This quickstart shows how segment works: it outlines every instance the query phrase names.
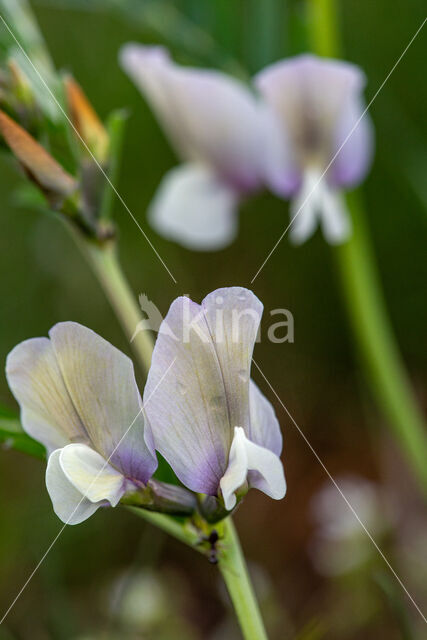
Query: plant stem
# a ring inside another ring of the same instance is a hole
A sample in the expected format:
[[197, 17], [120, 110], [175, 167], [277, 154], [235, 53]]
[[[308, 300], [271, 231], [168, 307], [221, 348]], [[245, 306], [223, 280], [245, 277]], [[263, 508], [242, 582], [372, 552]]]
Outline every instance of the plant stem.
[[176, 518], [168, 515], [151, 511], [142, 508], [129, 506], [125, 507], [134, 514], [151, 524], [161, 529], [173, 537], [190, 546], [201, 553], [203, 552], [203, 547], [198, 544], [200, 541], [200, 537], [194, 527], [190, 527]]
[[246, 640], [267, 640], [267, 636], [257, 602], [250, 579], [238, 536], [230, 516], [224, 521], [222, 548], [219, 557], [219, 568], [226, 585], [238, 618], [243, 635]]
[[153, 347], [153, 340], [147, 330], [136, 331], [138, 325], [142, 318], [141, 313], [132, 291], [122, 271], [118, 258], [115, 244], [111, 242], [101, 245], [85, 238], [79, 234], [78, 242], [95, 273], [122, 326], [127, 337], [130, 341], [142, 369], [147, 374], [150, 366]]
[[366, 222], [359, 194], [354, 193], [347, 196], [347, 204], [353, 219], [353, 233], [350, 240], [334, 249], [337, 264], [351, 323], [370, 382], [378, 403], [406, 454], [409, 461], [423, 488], [427, 493], [427, 441], [423, 420], [403, 365], [387, 314], [380, 286], [373, 253], [370, 245]]
[[307, 12], [307, 22], [309, 34], [309, 39], [313, 52], [320, 56], [329, 57], [339, 57], [339, 53], [341, 48], [340, 42], [339, 23], [335, 4], [335, 0], [306, 0]]
[[[420, 483], [422, 489], [427, 493], [427, 436], [423, 417], [420, 411], [404, 366], [385, 305], [360, 194], [347, 194], [347, 205], [353, 220], [353, 232], [348, 241], [335, 248], [334, 252], [350, 320], [372, 390], [377, 402], [405, 453], [410, 464]], [[308, 0], [309, 17], [308, 27], [314, 52], [320, 55], [339, 57], [336, 3], [332, 0]]]
[[[237, 616], [242, 633], [245, 640], [267, 640], [266, 633], [240, 544], [238, 536], [231, 517], [228, 518], [214, 525], [220, 537], [218, 544], [218, 566], [226, 585]], [[151, 512], [140, 508], [128, 507], [131, 512], [202, 553], [206, 553], [206, 548], [201, 544], [201, 537], [196, 528], [167, 515]]]

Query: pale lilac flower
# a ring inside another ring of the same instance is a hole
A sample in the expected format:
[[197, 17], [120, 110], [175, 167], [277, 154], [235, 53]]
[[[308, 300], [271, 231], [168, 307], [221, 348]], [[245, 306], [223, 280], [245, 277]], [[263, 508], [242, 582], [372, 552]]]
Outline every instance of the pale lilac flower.
[[255, 79], [256, 86], [275, 113], [282, 127], [283, 144], [288, 149], [281, 170], [270, 176], [270, 186], [279, 195], [291, 197], [291, 214], [293, 221], [291, 228], [291, 238], [299, 244], [312, 235], [319, 222], [327, 240], [332, 243], [339, 243], [345, 240], [351, 231], [350, 220], [341, 191], [360, 184], [369, 169], [373, 147], [373, 133], [370, 119], [366, 114], [362, 116], [365, 107], [362, 93], [365, 83], [365, 76], [357, 66], [342, 61], [321, 59], [311, 55], [302, 55], [295, 58], [278, 62], [260, 72]]
[[120, 52], [121, 65], [145, 96], [183, 163], [166, 174], [149, 208], [149, 219], [153, 227], [161, 234], [187, 247], [202, 250], [219, 249], [231, 243], [237, 232], [237, 207], [242, 197], [255, 191], [266, 182], [266, 174], [270, 173], [281, 159], [282, 149], [278, 124], [268, 108], [241, 83], [221, 72], [180, 66], [172, 62], [166, 48], [126, 44]]
[[389, 495], [377, 484], [360, 476], [347, 475], [337, 478], [337, 484], [356, 513], [357, 517], [332, 483], [326, 482], [313, 497], [310, 508], [315, 527], [314, 535], [308, 548], [315, 567], [322, 575], [341, 575], [355, 570], [375, 554], [375, 550], [361, 523], [365, 526], [376, 539], [380, 538], [388, 532], [396, 515], [394, 503]]
[[21, 408], [21, 422], [26, 432], [45, 446], [49, 457], [46, 474], [46, 485], [58, 518], [69, 524], [76, 524], [86, 519], [102, 505], [116, 506], [124, 494], [144, 486], [155, 471], [157, 464], [150, 430], [144, 423], [141, 400], [135, 380], [133, 366], [129, 358], [91, 330], [71, 321], [54, 325], [49, 333], [50, 339], [42, 337], [26, 340], [15, 347], [7, 358], [6, 372], [9, 385]]
[[[236, 492], [245, 492], [248, 486], [256, 487], [273, 498], [280, 499], [285, 495], [286, 485], [280, 455], [282, 448], [282, 437], [273, 407], [250, 378], [252, 354], [262, 314], [262, 304], [252, 292], [239, 286], [217, 290], [208, 295], [200, 306], [184, 296], [174, 301], [160, 329], [144, 394], [144, 398], [157, 389], [146, 408], [148, 419], [152, 428], [156, 448], [167, 460], [182, 483], [193, 491], [214, 496], [222, 495], [226, 509], [231, 510], [236, 504]], [[165, 377], [161, 385], [162, 376], [173, 361], [173, 375]]]

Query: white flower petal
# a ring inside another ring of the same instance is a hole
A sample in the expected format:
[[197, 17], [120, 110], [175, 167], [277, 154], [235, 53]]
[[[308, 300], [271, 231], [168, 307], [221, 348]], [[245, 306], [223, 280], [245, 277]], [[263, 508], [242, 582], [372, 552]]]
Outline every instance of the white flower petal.
[[237, 232], [237, 214], [236, 210], [239, 197], [236, 191], [219, 178], [209, 169], [201, 165], [184, 165], [168, 172], [162, 181], [150, 206], [148, 214], [150, 223], [159, 233], [167, 238], [178, 242], [187, 248], [199, 250], [215, 250], [223, 248], [233, 241]]
[[62, 376], [73, 404], [86, 430], [95, 449], [106, 459], [111, 455], [112, 464], [121, 470], [126, 476], [138, 479], [145, 483], [151, 476], [158, 464], [154, 454], [149, 426], [145, 429], [140, 397], [137, 387], [132, 363], [130, 359], [108, 342], [89, 329], [73, 322], [64, 322], [54, 326], [49, 333]]
[[301, 186], [298, 192], [292, 199], [290, 205], [290, 210], [291, 224], [289, 232], [291, 241], [296, 245], [301, 244], [313, 235], [318, 225], [320, 214], [322, 198], [323, 181], [319, 172], [310, 170], [305, 172]]
[[123, 475], [108, 462], [97, 452], [83, 444], [70, 444], [62, 449], [59, 460], [61, 468], [67, 478], [79, 492], [93, 503], [97, 503], [106, 500], [114, 507], [118, 504], [126, 489], [127, 482]]
[[23, 342], [16, 346], [7, 357], [6, 372], [8, 383], [21, 408], [21, 422], [26, 432], [45, 446], [49, 453], [54, 450], [65, 445], [71, 441], [88, 441], [88, 436], [79, 416], [76, 411], [65, 385], [50, 341], [46, 338], [34, 338]]
[[254, 189], [259, 185], [266, 158], [265, 122], [262, 105], [242, 83], [223, 73], [211, 70], [182, 67], [173, 63], [165, 49], [134, 44], [128, 44], [121, 49], [120, 58], [122, 66], [145, 95], [183, 160], [208, 164], [242, 191]]
[[346, 208], [345, 201], [341, 193], [329, 185], [324, 176], [317, 170], [311, 169], [304, 172], [304, 176], [301, 188], [291, 202], [290, 209], [291, 219], [290, 236], [293, 244], [301, 244], [313, 234], [320, 222], [326, 240], [331, 244], [338, 244], [347, 240], [351, 232], [351, 220], [350, 215]]
[[282, 499], [286, 492], [286, 483], [282, 464], [279, 457], [271, 451], [252, 442], [246, 437], [244, 429], [240, 427], [235, 427], [233, 440], [230, 452], [229, 463], [226, 471], [220, 482], [224, 503], [227, 510], [233, 509], [236, 503], [236, 497], [235, 493], [246, 481], [251, 471], [254, 479], [249, 483], [274, 499]]
[[46, 471], [46, 486], [56, 514], [64, 523], [72, 525], [82, 522], [91, 516], [103, 503], [94, 504], [82, 495], [67, 478], [62, 469], [59, 461], [62, 449], [58, 449], [53, 451], [49, 458]]
[[339, 192], [326, 185], [322, 191], [321, 212], [321, 225], [326, 240], [331, 244], [336, 245], [345, 242], [349, 237], [351, 233], [351, 221], [350, 214], [346, 207], [345, 201], [343, 195]]

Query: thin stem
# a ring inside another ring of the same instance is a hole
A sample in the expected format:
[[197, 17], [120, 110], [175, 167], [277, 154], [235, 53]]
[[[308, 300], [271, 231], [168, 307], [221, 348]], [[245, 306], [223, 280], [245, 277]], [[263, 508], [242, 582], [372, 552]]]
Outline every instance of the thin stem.
[[427, 441], [423, 418], [419, 409], [403, 365], [393, 331], [388, 318], [380, 286], [373, 253], [370, 245], [365, 216], [359, 195], [354, 193], [347, 197], [347, 203], [352, 215], [354, 229], [351, 239], [334, 250], [342, 287], [349, 313], [350, 320], [370, 382], [378, 403], [421, 483], [422, 488], [427, 492]]
[[200, 537], [197, 532], [196, 528], [189, 526], [178, 519], [165, 514], [153, 512], [142, 508], [134, 507], [125, 507], [130, 511], [137, 516], [143, 519], [149, 523], [161, 529], [173, 537], [190, 546], [201, 553], [203, 552], [203, 548], [200, 544]]
[[[238, 536], [231, 517], [228, 518], [215, 525], [220, 537], [218, 544], [218, 567], [226, 584], [231, 599], [245, 640], [268, 640], [240, 544]], [[159, 528], [203, 554], [209, 550], [202, 544], [203, 540], [196, 527], [166, 515], [152, 512], [143, 509], [132, 507], [127, 507], [131, 512]]]
[[267, 635], [250, 579], [238, 537], [231, 516], [224, 521], [223, 536], [219, 558], [219, 568], [225, 582], [237, 615], [243, 635], [246, 640], [267, 640]]
[[115, 244], [111, 243], [100, 245], [79, 235], [78, 242], [94, 271], [123, 328], [126, 335], [130, 341], [133, 349], [143, 370], [147, 374], [150, 366], [153, 347], [153, 341], [151, 335], [145, 330], [137, 330], [138, 325], [142, 320], [142, 316], [134, 295], [123, 273], [118, 259]]
[[341, 49], [339, 27], [339, 21], [335, 4], [335, 0], [307, 0], [307, 21], [309, 33], [309, 39], [312, 50], [319, 56], [332, 57], [339, 57], [339, 53]]
[[[417, 476], [423, 490], [427, 493], [427, 436], [423, 417], [420, 411], [404, 366], [388, 315], [373, 252], [371, 246], [365, 214], [359, 193], [347, 194], [347, 204], [353, 219], [353, 232], [348, 241], [334, 249], [343, 293], [349, 312], [350, 320], [372, 390], [378, 404], [403, 449], [414, 472]], [[334, 0], [308, 0], [309, 15], [308, 26], [314, 51], [320, 55], [339, 57], [339, 52], [336, 6]]]

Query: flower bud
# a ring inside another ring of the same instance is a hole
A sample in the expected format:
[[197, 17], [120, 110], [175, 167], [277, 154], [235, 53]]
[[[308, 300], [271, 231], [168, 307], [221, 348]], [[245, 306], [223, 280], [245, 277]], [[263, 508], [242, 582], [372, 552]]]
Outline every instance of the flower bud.
[[44, 193], [51, 207], [56, 210], [60, 209], [64, 201], [70, 197], [77, 188], [77, 183], [35, 139], [5, 113], [0, 110], [0, 131], [5, 141], [26, 172], [29, 177]]
[[68, 106], [72, 122], [76, 130], [89, 151], [93, 154], [97, 161], [102, 165], [107, 163], [109, 151], [109, 137], [106, 130], [92, 106], [88, 100], [79, 84], [70, 76], [65, 77], [65, 87]]

